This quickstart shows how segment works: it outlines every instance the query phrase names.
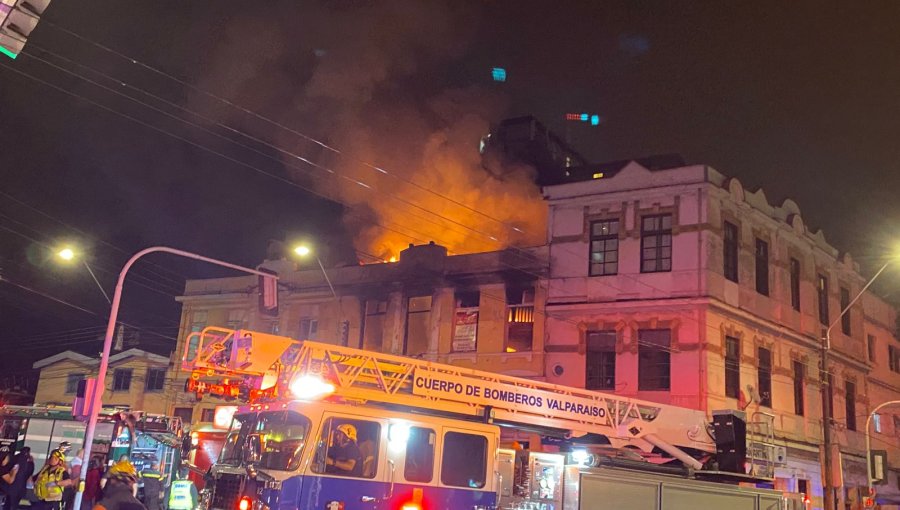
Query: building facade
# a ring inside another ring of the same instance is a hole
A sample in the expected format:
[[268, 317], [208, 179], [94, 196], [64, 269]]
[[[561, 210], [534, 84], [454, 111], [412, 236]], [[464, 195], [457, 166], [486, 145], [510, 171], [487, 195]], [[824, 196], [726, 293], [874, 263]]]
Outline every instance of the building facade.
[[[544, 247], [450, 256], [438, 245], [415, 246], [403, 252], [397, 263], [328, 268], [334, 294], [319, 268], [298, 271], [291, 262], [280, 260], [263, 264], [280, 274], [280, 311], [275, 318], [259, 314], [256, 277], [244, 277], [188, 281], [183, 297], [182, 331], [175, 357], [191, 349], [190, 336], [208, 326], [251, 329], [421, 358], [703, 410], [742, 409], [756, 436], [780, 447], [773, 462], [778, 488], [812, 495], [814, 509], [822, 506], [821, 446], [823, 403], [831, 406], [836, 469], [842, 476], [839, 500], [847, 508], [859, 508], [865, 485], [865, 424], [871, 408], [900, 396], [900, 346], [895, 333], [896, 310], [869, 292], [839, 321], [839, 314], [867, 282], [850, 256], [840, 254], [820, 233], [808, 230], [794, 201], [772, 206], [762, 191], [748, 192], [739, 182], [703, 165], [650, 170], [635, 162], [600, 172], [583, 172], [587, 179], [543, 188], [549, 212], [548, 239]], [[888, 467], [878, 494], [882, 502], [900, 502], [900, 414], [886, 407], [870, 429], [874, 449], [886, 451]], [[211, 421], [217, 401], [198, 401], [179, 389], [171, 398], [171, 412], [189, 421]], [[832, 322], [830, 363], [821, 371], [819, 349], [824, 331]], [[176, 382], [187, 378], [176, 362], [173, 377]]]
[[[102, 400], [103, 405], [121, 407], [153, 414], [166, 414], [171, 406], [173, 377], [169, 368], [170, 358], [134, 348], [111, 355]], [[40, 370], [34, 404], [61, 405], [71, 405], [75, 397], [79, 382], [86, 378], [97, 378], [99, 360], [71, 351], [64, 352], [35, 362], [33, 368]]]

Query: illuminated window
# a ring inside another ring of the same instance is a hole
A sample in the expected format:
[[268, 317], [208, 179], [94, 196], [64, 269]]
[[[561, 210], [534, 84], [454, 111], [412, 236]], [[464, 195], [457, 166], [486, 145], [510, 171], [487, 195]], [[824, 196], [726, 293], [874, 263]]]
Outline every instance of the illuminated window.
[[429, 483], [433, 479], [434, 450], [436, 439], [436, 433], [431, 429], [419, 427], [410, 427], [409, 436], [406, 446], [404, 469], [404, 477], [408, 482]]
[[876, 413], [872, 415], [873, 424], [873, 428], [876, 433], [882, 433], [881, 415]]
[[619, 221], [615, 219], [609, 220], [595, 221], [590, 223], [591, 234], [590, 247], [590, 276], [613, 275], [617, 274], [618, 262]]
[[642, 217], [641, 227], [641, 272], [664, 272], [671, 271], [672, 255], [672, 214], [667, 214]]
[[667, 329], [657, 329], [653, 330], [638, 330], [639, 379], [638, 384], [638, 390], [657, 390], [668, 391], [671, 386], [670, 377], [671, 365], [671, 331]]
[[506, 290], [507, 298], [507, 325], [506, 352], [527, 352], [532, 350], [534, 327], [534, 287], [526, 287], [508, 286]]
[[492, 80], [499, 82], [506, 82], [507, 73], [505, 69], [500, 67], [493, 67], [492, 70]]

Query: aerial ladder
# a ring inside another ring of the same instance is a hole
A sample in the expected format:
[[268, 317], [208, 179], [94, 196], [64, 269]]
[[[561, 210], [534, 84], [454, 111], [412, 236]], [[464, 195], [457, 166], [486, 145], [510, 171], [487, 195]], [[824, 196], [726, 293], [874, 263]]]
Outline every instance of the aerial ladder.
[[597, 392], [389, 354], [250, 331], [208, 327], [188, 338], [183, 355], [183, 368], [191, 373], [185, 389], [196, 393], [245, 401], [253, 405], [293, 399], [312, 393], [328, 393], [330, 399], [352, 403], [410, 408], [523, 428], [550, 430], [575, 438], [590, 434], [602, 434], [615, 446], [634, 445], [647, 452], [656, 447], [697, 471], [704, 465], [684, 449], [714, 454], [715, 444], [705, 412]]

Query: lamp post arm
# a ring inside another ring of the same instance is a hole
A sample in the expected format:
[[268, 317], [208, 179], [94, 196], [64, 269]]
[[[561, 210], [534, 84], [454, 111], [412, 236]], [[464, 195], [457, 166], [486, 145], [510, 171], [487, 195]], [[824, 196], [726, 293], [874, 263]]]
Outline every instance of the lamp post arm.
[[[155, 246], [147, 248], [136, 253], [125, 263], [119, 275], [112, 301], [96, 383], [92, 396], [88, 422], [86, 427], [82, 459], [83, 465], [87, 467], [90, 457], [99, 413], [102, 407], [101, 399], [105, 389], [105, 381], [109, 360], [125, 278], [129, 270], [137, 260], [148, 254], [156, 252], [162, 252], [196, 260], [202, 261], [243, 272], [271, 278], [278, 278], [271, 274], [193, 253], [163, 246]], [[82, 469], [80, 476], [79, 489], [75, 495], [74, 508], [79, 508], [82, 501], [84, 483], [88, 469]]]
[[88, 272], [95, 282], [101, 292], [104, 296], [108, 303], [111, 304], [111, 301], [108, 295], [100, 283], [92, 270], [86, 261], [82, 261], [83, 265], [84, 265]]
[[830, 331], [840, 322], [843, 317], [862, 296], [887, 267], [895, 261], [892, 259], [885, 263], [869, 280], [861, 290], [857, 294], [840, 313], [836, 319], [828, 326], [825, 336], [826, 340], [826, 348], [830, 349]]

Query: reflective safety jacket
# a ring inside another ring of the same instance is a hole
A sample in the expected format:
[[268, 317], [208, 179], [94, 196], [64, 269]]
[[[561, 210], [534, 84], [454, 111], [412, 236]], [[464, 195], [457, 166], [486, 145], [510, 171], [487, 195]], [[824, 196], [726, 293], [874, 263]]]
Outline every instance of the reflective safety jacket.
[[177, 480], [172, 483], [168, 506], [168, 510], [193, 510], [197, 503], [197, 493], [193, 483], [189, 480]]

